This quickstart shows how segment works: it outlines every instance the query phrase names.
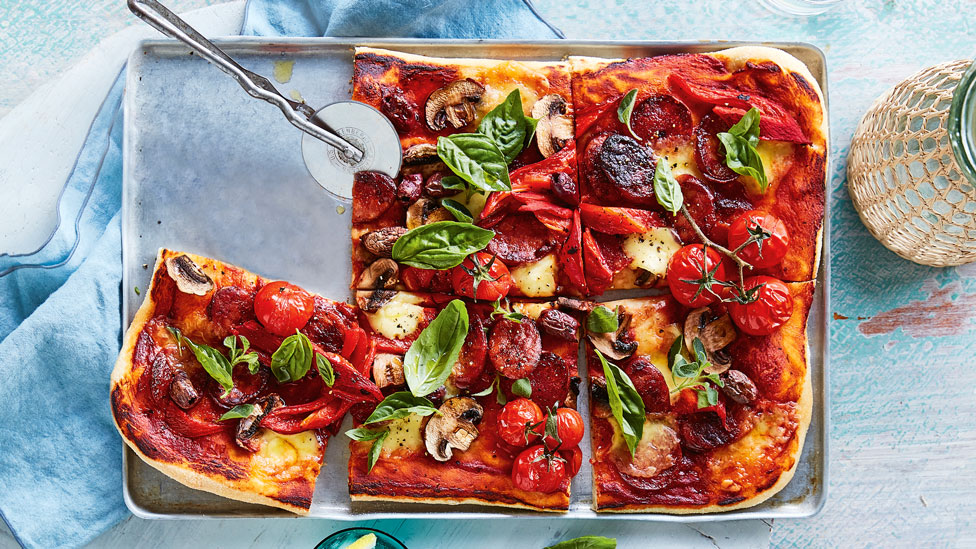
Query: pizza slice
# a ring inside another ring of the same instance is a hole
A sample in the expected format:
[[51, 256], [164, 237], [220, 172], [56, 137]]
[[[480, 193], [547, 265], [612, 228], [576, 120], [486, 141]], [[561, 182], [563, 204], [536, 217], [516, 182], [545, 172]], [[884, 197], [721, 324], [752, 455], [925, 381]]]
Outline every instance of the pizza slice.
[[380, 401], [382, 393], [363, 373], [372, 363], [372, 342], [360, 328], [354, 307], [317, 296], [287, 282], [267, 280], [235, 266], [196, 255], [161, 249], [146, 296], [126, 334], [111, 379], [111, 403], [115, 423], [126, 444], [148, 464], [185, 485], [233, 499], [278, 507], [300, 514], [308, 513], [327, 443], [348, 410], [356, 403]]
[[[724, 511], [757, 505], [785, 487], [796, 469], [811, 416], [812, 398], [805, 325], [813, 298], [814, 282], [782, 284], [776, 304], [769, 307], [764, 297], [747, 311], [719, 302], [691, 309], [669, 296], [646, 297], [597, 304], [577, 302], [576, 306], [603, 321], [587, 322], [586, 351], [591, 393], [590, 400], [594, 509], [607, 512], [656, 512], [680, 514]], [[753, 335], [735, 326], [745, 313], [752, 318], [777, 319], [767, 326], [767, 335]], [[611, 325], [599, 328], [608, 318]]]
[[[592, 268], [593, 287], [622, 289], [665, 285], [659, 254], [673, 253], [683, 244], [702, 242], [701, 234], [720, 246], [734, 249], [757, 233], [765, 233], [771, 244], [783, 246], [781, 257], [764, 257], [762, 247], [751, 242], [743, 253], [753, 267], [746, 274], [769, 275], [791, 282], [815, 279], [819, 260], [826, 182], [827, 126], [822, 93], [806, 66], [781, 50], [758, 47], [741, 47], [707, 54], [671, 55], [623, 60], [572, 58], [581, 205], [584, 237], [590, 232], [585, 263]], [[661, 179], [673, 179], [684, 200], [685, 210], [670, 212], [661, 204], [675, 201], [675, 191], [661, 193]], [[756, 224], [760, 215], [767, 225]], [[731, 146], [735, 156], [726, 155]]]
[[[573, 289], [582, 278], [564, 267], [568, 254], [565, 244], [572, 230], [577, 193], [569, 67], [567, 63], [436, 58], [368, 48], [356, 49], [352, 99], [375, 106], [390, 119], [400, 136], [404, 163], [396, 179], [374, 172], [357, 173], [353, 189], [352, 226], [353, 289], [369, 290], [378, 288], [451, 293], [478, 299], [464, 274], [491, 270], [497, 286], [513, 296], [550, 297]], [[486, 255], [473, 257], [462, 268], [460, 259], [482, 249]], [[447, 250], [438, 254], [427, 253], [432, 249]]]
[[359, 316], [377, 351], [372, 368], [373, 379], [387, 397], [378, 405], [359, 405], [352, 410], [357, 428], [346, 433], [355, 440], [350, 446], [349, 489], [353, 502], [384, 501], [460, 504], [465, 503], [559, 511], [568, 510], [571, 478], [578, 472], [583, 457], [578, 445], [583, 435], [583, 419], [575, 409], [580, 380], [577, 370], [579, 320], [574, 315], [557, 309], [552, 302], [512, 302], [506, 306], [459, 300], [435, 294], [373, 291], [359, 293], [359, 302], [366, 305]]

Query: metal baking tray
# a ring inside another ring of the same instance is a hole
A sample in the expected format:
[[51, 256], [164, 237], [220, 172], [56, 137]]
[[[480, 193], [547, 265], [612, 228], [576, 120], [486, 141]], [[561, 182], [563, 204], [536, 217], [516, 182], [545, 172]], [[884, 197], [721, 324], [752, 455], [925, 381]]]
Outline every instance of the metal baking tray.
[[[237, 84], [177, 42], [146, 41], [129, 58], [124, 106], [123, 247], [123, 326], [128, 326], [143, 298], [134, 289], [147, 287], [157, 249], [164, 247], [212, 256], [258, 273], [288, 279], [325, 296], [340, 300], [349, 299], [350, 251], [348, 206], [321, 189], [306, 170], [300, 148], [301, 135], [274, 108], [250, 98]], [[498, 518], [502, 517], [589, 518], [682, 522], [808, 517], [817, 513], [825, 503], [827, 480], [828, 396], [827, 392], [829, 249], [829, 203], [824, 232], [823, 259], [808, 330], [815, 410], [795, 477], [785, 489], [759, 507], [709, 515], [597, 514], [591, 508], [591, 473], [587, 463], [573, 482], [570, 512], [560, 515], [486, 507], [380, 503], [352, 504], [347, 491], [348, 442], [341, 436], [331, 439], [310, 511], [312, 517], [351, 520], [390, 518]], [[217, 42], [246, 67], [266, 76], [277, 73], [279, 89], [317, 107], [351, 97], [352, 53], [355, 46], [372, 46], [434, 56], [556, 61], [571, 55], [617, 58], [718, 50], [747, 43], [729, 42], [607, 42], [559, 40], [530, 41], [371, 39], [274, 39], [233, 38]], [[135, 515], [145, 518], [261, 517], [292, 516], [286, 511], [234, 501], [184, 487], [147, 465], [125, 447], [123, 465], [124, 502]], [[810, 44], [768, 42], [805, 62], [827, 95], [824, 53]], [[583, 390], [580, 405], [585, 418], [588, 403]], [[588, 454], [589, 437], [581, 445]]]

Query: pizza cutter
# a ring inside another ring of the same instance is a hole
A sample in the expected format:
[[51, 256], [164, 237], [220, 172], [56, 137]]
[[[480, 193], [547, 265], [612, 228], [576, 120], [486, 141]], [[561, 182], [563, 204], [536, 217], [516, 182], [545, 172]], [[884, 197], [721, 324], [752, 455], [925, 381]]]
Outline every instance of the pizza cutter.
[[303, 131], [302, 150], [307, 169], [318, 183], [337, 198], [348, 201], [352, 195], [353, 174], [360, 171], [378, 171], [393, 177], [397, 175], [401, 164], [402, 154], [398, 135], [391, 122], [379, 111], [371, 106], [356, 101], [340, 101], [315, 110], [304, 103], [291, 100], [283, 96], [267, 78], [246, 69], [175, 14], [156, 0], [127, 0], [130, 11], [167, 36], [183, 42], [200, 55], [234, 78], [248, 94], [278, 107], [291, 124]]

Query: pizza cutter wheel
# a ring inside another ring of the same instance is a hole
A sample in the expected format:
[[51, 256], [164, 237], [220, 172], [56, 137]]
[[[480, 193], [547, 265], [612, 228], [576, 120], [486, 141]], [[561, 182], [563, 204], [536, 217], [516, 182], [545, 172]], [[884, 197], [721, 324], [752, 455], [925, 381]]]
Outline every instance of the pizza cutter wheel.
[[171, 11], [156, 0], [128, 0], [128, 7], [133, 13], [164, 34], [182, 42], [232, 77], [252, 96], [277, 106], [291, 123], [303, 131], [302, 151], [306, 166], [313, 177], [322, 187], [339, 199], [349, 201], [352, 195], [353, 175], [359, 171], [378, 171], [393, 177], [397, 175], [401, 164], [402, 154], [398, 135], [389, 120], [374, 107], [354, 101], [341, 101], [326, 106], [316, 111], [307, 105], [284, 97], [267, 78], [246, 69]]

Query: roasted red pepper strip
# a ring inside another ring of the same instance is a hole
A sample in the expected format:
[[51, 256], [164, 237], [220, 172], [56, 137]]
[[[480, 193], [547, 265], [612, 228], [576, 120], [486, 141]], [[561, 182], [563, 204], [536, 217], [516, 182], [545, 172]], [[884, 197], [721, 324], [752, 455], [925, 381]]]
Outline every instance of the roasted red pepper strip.
[[375, 347], [373, 342], [363, 331], [363, 336], [359, 340], [359, 344], [350, 357], [350, 362], [359, 372], [368, 377], [372, 364], [375, 353]]
[[390, 339], [375, 333], [372, 337], [374, 342], [374, 347], [377, 353], [405, 354], [406, 353], [413, 341], [411, 340], [406, 340]]
[[223, 431], [227, 429], [227, 425], [218, 422], [219, 414], [209, 397], [205, 397], [188, 413], [171, 402], [165, 404], [162, 411], [166, 424], [179, 434], [189, 438], [195, 438], [209, 435]]
[[619, 105], [619, 100], [624, 96], [620, 96], [620, 98], [616, 98], [597, 105], [591, 106], [579, 112], [575, 119], [577, 137], [583, 136], [592, 125], [603, 117], [611, 109], [616, 110]]
[[270, 333], [256, 321], [250, 320], [232, 328], [232, 332], [236, 335], [241, 335], [248, 339], [251, 346], [261, 350], [269, 354], [273, 354], [280, 346], [284, 338]]
[[665, 226], [659, 214], [650, 211], [637, 209], [616, 207], [606, 207], [584, 203], [579, 206], [582, 224], [592, 230], [607, 234], [624, 234], [647, 233], [651, 228]]
[[326, 395], [308, 403], [278, 408], [267, 414], [261, 421], [261, 426], [283, 434], [292, 434], [308, 429], [301, 426], [305, 419], [321, 409], [344, 402], [332, 395]]
[[517, 169], [510, 174], [513, 192], [535, 191], [540, 192], [548, 191], [551, 187], [551, 175], [558, 172], [566, 173], [575, 179], [576, 169], [576, 148], [575, 141], [571, 141], [558, 152], [543, 160]]
[[327, 405], [308, 416], [300, 423], [300, 430], [317, 429], [326, 427], [337, 421], [341, 421], [346, 412], [356, 403], [347, 401], [337, 401]]
[[343, 343], [340, 354], [347, 357], [351, 357], [360, 344], [362, 339], [366, 339], [366, 335], [362, 329], [357, 326], [351, 329], [347, 327], [343, 334]]
[[[499, 191], [490, 193], [487, 198], [484, 206], [479, 215], [479, 226], [488, 228], [491, 225], [495, 224], [508, 210], [513, 205], [512, 192]], [[494, 220], [494, 223], [487, 225], [484, 223]]]
[[582, 295], [587, 295], [587, 290], [584, 271], [581, 237], [582, 236], [580, 215], [578, 211], [575, 211], [572, 218], [568, 237], [559, 252], [558, 257], [560, 265], [572, 285], [577, 288]]
[[589, 229], [584, 229], [582, 237], [582, 245], [585, 256], [584, 267], [586, 286], [592, 294], [601, 294], [609, 287], [613, 279], [614, 273], [605, 259], [600, 248], [594, 239]]
[[350, 362], [340, 355], [325, 351], [313, 343], [314, 352], [323, 356], [331, 362], [335, 375], [335, 381], [334, 390], [340, 390], [353, 395], [361, 395], [359, 401], [380, 401], [384, 398], [380, 390], [373, 382], [358, 371]]

